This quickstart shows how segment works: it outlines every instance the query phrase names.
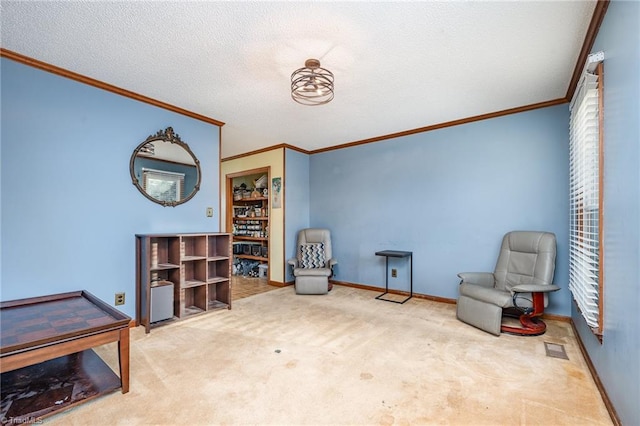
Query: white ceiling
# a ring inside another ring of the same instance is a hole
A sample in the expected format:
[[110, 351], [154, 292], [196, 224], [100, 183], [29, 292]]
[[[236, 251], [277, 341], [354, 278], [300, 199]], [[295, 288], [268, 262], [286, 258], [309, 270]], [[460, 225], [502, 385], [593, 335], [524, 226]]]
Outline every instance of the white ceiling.
[[[563, 98], [566, 94], [596, 1], [552, 1], [334, 2], [110, 1], [1, 1], [1, 47], [45, 62], [226, 123], [222, 130], [223, 158], [282, 143], [293, 145], [309, 151], [516, 107]], [[290, 97], [290, 74], [309, 58], [316, 58], [335, 75], [335, 99], [327, 105], [311, 107], [297, 104]]]

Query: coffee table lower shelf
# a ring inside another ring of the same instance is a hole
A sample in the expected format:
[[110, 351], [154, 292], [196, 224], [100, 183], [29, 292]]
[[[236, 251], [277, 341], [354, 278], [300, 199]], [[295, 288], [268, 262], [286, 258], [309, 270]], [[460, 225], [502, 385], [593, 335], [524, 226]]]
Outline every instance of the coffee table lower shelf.
[[11, 424], [31, 424], [44, 417], [52, 415], [70, 408], [78, 404], [122, 388], [120, 379], [102, 359], [90, 348], [81, 352], [63, 356], [37, 364], [6, 372], [1, 374], [1, 390], [0, 419]]

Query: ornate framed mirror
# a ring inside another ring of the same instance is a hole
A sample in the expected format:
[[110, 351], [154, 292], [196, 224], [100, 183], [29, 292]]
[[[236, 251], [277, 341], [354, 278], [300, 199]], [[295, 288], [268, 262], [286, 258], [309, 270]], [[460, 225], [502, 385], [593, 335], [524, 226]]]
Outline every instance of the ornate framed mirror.
[[134, 151], [130, 160], [130, 171], [132, 182], [143, 195], [150, 200], [161, 205], [174, 207], [190, 200], [199, 190], [201, 178], [201, 171], [199, 161], [186, 143], [169, 127], [165, 130], [160, 130], [156, 134], [148, 136]]

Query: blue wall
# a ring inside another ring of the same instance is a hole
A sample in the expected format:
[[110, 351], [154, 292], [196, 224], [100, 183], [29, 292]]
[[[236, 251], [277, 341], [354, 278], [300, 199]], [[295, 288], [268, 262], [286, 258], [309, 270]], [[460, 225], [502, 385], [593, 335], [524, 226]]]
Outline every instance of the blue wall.
[[[511, 230], [542, 230], [554, 232], [559, 240], [555, 282], [563, 289], [550, 297], [549, 312], [568, 316], [570, 312], [567, 259], [568, 221], [568, 105], [561, 105], [423, 133], [312, 155], [310, 161], [310, 224], [331, 228], [335, 256], [340, 263], [340, 281], [384, 287], [384, 258], [373, 255], [377, 250], [389, 249], [413, 251], [414, 292], [448, 298], [457, 298], [459, 280], [455, 274], [464, 271], [493, 271], [503, 234]], [[389, 287], [405, 290], [409, 287], [408, 261], [396, 260], [389, 267], [398, 269], [398, 278], [389, 278]]]
[[[285, 160], [284, 199], [286, 211], [285, 212], [285, 237], [284, 246], [285, 254], [284, 258], [285, 262], [289, 259], [296, 257], [296, 246], [297, 234], [300, 229], [309, 228], [309, 155], [305, 154], [289, 149], [285, 149]], [[294, 278], [291, 272], [291, 267], [287, 264], [285, 267], [285, 282], [292, 282]]]
[[[119, 308], [132, 317], [135, 313], [135, 234], [157, 232], [213, 232], [219, 230], [219, 127], [202, 122], [2, 58], [1, 63], [1, 226], [2, 238], [0, 298], [5, 300], [84, 289], [113, 305], [115, 292], [127, 292], [126, 304]], [[143, 197], [132, 183], [128, 168], [131, 153], [146, 137], [169, 126], [173, 127], [201, 161], [202, 174], [201, 189], [189, 203], [173, 208], [160, 206]], [[206, 206], [216, 206], [214, 218], [206, 218]]]
[[638, 311], [640, 300], [640, 104], [640, 2], [612, 1], [609, 6], [592, 51], [605, 51], [604, 70], [604, 234], [604, 331], [602, 345], [593, 335], [578, 312], [573, 308], [572, 317], [592, 361], [622, 423], [626, 425], [636, 425], [640, 424], [640, 322]]

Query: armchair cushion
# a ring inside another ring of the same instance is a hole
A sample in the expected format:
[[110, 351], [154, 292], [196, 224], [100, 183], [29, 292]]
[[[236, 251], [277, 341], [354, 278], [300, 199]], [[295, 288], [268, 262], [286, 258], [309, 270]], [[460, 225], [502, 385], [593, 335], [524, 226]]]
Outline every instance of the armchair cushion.
[[495, 284], [495, 278], [493, 273], [485, 272], [464, 272], [457, 274], [463, 283], [471, 283], [487, 287], [493, 288]]
[[504, 308], [513, 306], [512, 299], [512, 295], [506, 291], [497, 290], [493, 288], [462, 282], [459, 288], [460, 295], [464, 296], [486, 303], [495, 305]]
[[293, 271], [294, 277], [311, 277], [315, 276], [316, 277], [330, 277], [332, 274], [330, 268], [297, 268]]
[[324, 268], [326, 263], [324, 244], [322, 243], [304, 243], [299, 246], [298, 257], [298, 263], [299, 267], [308, 269], [313, 268]]

